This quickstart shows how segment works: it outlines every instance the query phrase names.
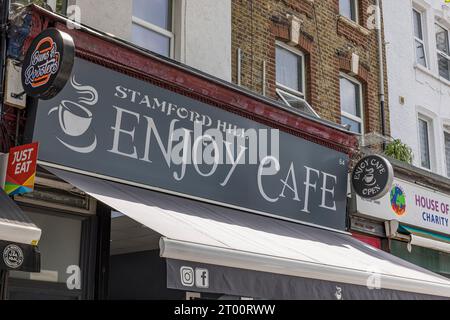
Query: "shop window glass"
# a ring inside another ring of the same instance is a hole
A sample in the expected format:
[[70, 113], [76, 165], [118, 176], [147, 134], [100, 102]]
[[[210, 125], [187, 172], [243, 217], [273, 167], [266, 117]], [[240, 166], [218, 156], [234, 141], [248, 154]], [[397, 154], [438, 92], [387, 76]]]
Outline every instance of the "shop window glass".
[[80, 247], [82, 223], [80, 219], [68, 217], [64, 217], [34, 212], [26, 211], [26, 213], [31, 219], [42, 231], [42, 235], [39, 244], [39, 249], [41, 253], [41, 273], [10, 272], [10, 276], [14, 278], [48, 282], [65, 283], [70, 275], [66, 273], [69, 266], [80, 266]]

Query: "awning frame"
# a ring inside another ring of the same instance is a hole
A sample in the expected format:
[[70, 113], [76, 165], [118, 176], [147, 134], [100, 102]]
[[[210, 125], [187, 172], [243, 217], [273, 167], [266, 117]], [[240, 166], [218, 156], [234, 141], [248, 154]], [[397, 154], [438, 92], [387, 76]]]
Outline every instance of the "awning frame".
[[294, 260], [271, 256], [266, 256], [253, 253], [233, 250], [174, 240], [169, 239], [165, 237], [161, 237], [160, 242], [160, 255], [164, 258], [204, 263], [242, 269], [246, 269], [278, 274], [336, 282], [346, 283], [363, 286], [369, 286], [369, 281], [376, 275], [381, 284], [381, 288], [386, 289], [420, 293], [450, 298], [450, 287], [437, 283], [414, 280], [416, 279], [395, 277], [383, 274], [376, 274], [366, 271], [342, 268], [321, 264], [302, 261]]
[[407, 249], [410, 253], [412, 250], [412, 246], [418, 246], [434, 250], [443, 252], [450, 253], [450, 237], [446, 237], [442, 235], [408, 226], [400, 223], [396, 220], [392, 220], [390, 221], [386, 221], [385, 225], [386, 227], [386, 234], [388, 238], [403, 241], [408, 243]]
[[251, 214], [240, 211], [174, 196], [53, 168], [47, 168], [51, 172], [99, 200], [160, 234], [160, 255], [164, 258], [181, 261], [187, 261], [265, 273], [354, 285], [370, 289], [372, 277], [378, 277], [379, 281], [377, 288], [399, 292], [450, 298], [450, 280], [384, 252], [364, 244], [348, 235]]

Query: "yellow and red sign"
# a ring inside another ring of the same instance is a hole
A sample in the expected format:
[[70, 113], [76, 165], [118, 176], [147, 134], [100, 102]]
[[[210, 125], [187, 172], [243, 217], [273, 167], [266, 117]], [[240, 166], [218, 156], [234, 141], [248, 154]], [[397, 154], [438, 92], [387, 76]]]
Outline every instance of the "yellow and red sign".
[[33, 143], [12, 148], [10, 150], [8, 158], [5, 186], [5, 191], [9, 196], [32, 192], [34, 189], [38, 151], [38, 142]]

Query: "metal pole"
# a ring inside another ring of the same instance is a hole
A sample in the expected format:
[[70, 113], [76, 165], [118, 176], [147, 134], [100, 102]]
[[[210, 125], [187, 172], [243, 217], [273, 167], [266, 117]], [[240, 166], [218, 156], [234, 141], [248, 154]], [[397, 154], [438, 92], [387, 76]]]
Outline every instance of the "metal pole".
[[242, 53], [241, 48], [238, 48], [237, 51], [237, 85], [240, 86], [241, 86], [241, 69], [242, 57]]
[[264, 60], [262, 64], [262, 92], [263, 96], [266, 96], [266, 65], [266, 61]]
[[[382, 28], [381, 9], [381, 0], [376, 0], [377, 12], [377, 20], [376, 24], [377, 34], [378, 52], [379, 72], [379, 92], [380, 106], [381, 128], [381, 132], [384, 138], [386, 134], [385, 113], [385, 95], [384, 74], [384, 70], [383, 47]], [[385, 150], [386, 144], [383, 139], [383, 151]]]

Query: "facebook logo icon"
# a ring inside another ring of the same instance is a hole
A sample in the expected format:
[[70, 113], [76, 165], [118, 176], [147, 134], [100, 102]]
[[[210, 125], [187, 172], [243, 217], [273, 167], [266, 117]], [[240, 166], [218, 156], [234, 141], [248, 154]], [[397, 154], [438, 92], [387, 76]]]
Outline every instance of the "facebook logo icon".
[[200, 268], [196, 268], [195, 271], [195, 283], [196, 287], [201, 288], [209, 288], [209, 271], [206, 269]]

